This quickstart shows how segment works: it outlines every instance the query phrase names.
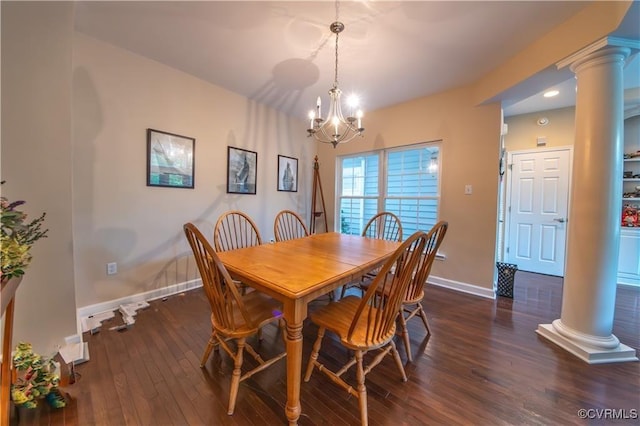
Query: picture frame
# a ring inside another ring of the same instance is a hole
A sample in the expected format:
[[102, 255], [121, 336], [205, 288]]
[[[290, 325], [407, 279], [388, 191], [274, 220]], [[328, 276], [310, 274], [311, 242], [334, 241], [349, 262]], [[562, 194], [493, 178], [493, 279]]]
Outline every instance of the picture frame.
[[242, 194], [256, 194], [257, 180], [257, 152], [247, 150], [228, 146], [227, 177], [227, 193]]
[[278, 170], [277, 189], [278, 191], [293, 192], [297, 192], [298, 174], [298, 159], [296, 158], [280, 155], [278, 155]]
[[148, 128], [147, 131], [147, 186], [194, 189], [195, 147], [195, 139], [190, 137]]

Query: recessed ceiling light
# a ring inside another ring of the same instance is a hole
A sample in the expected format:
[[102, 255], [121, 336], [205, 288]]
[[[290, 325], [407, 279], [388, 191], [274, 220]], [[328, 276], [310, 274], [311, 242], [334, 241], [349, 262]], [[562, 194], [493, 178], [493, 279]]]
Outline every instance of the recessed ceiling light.
[[557, 90], [551, 90], [546, 92], [545, 92], [543, 96], [547, 98], [553, 97], [558, 95], [559, 93], [559, 91]]

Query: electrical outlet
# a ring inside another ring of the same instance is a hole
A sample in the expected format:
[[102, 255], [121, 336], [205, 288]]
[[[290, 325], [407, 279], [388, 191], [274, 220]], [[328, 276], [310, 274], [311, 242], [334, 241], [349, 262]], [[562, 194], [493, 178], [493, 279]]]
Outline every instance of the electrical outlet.
[[110, 262], [112, 263], [107, 263], [107, 275], [113, 275], [117, 274], [117, 263], [115, 262]]

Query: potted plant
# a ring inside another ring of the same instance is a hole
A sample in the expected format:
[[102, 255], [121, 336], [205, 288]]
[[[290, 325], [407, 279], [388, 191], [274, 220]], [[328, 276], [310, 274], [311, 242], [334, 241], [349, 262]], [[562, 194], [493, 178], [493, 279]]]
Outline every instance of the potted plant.
[[56, 363], [51, 359], [44, 358], [33, 352], [31, 344], [25, 343], [19, 343], [14, 353], [13, 358], [14, 374], [15, 378], [11, 390], [11, 397], [15, 405], [20, 407], [31, 408], [37, 407], [38, 399], [45, 399], [53, 408], [60, 408], [66, 406], [66, 401], [58, 389], [59, 380], [59, 376], [56, 372]]
[[32, 260], [30, 249], [36, 241], [47, 236], [48, 229], [42, 229], [42, 225], [44, 221], [46, 213], [42, 213], [39, 217], [31, 221], [27, 221], [27, 214], [16, 208], [26, 203], [23, 200], [10, 202], [3, 195], [0, 199], [1, 217], [0, 228], [1, 266], [1, 278], [3, 285], [12, 278], [21, 277]]

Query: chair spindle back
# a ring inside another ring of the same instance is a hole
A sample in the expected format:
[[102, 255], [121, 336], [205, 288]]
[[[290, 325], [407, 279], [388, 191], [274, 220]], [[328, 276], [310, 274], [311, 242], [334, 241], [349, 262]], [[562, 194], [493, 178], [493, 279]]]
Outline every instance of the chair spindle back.
[[250, 217], [244, 213], [239, 211], [229, 211], [220, 216], [216, 223], [214, 230], [214, 244], [216, 251], [225, 251], [254, 246], [262, 244], [262, 240], [256, 225]]
[[402, 227], [400, 219], [394, 214], [390, 212], [381, 212], [372, 217], [365, 226], [362, 236], [393, 241], [402, 241]]
[[238, 310], [244, 320], [244, 324], [251, 328], [254, 326], [236, 286], [226, 269], [209, 243], [193, 223], [187, 223], [183, 227], [187, 239], [192, 249], [202, 280], [204, 290], [210, 304], [212, 312], [212, 319], [217, 329], [230, 334], [234, 332], [239, 325], [234, 322], [234, 311]]
[[432, 265], [440, 245], [443, 240], [448, 228], [448, 222], [444, 221], [439, 221], [427, 234], [427, 241], [423, 255], [422, 255], [416, 272], [407, 289], [405, 297], [405, 301], [421, 300], [424, 295], [424, 286], [430, 273]]
[[276, 241], [283, 241], [293, 239], [301, 238], [309, 235], [309, 231], [302, 219], [298, 214], [290, 210], [283, 210], [278, 213], [274, 222], [274, 235]]
[[[348, 340], [350, 340], [360, 321], [367, 321], [365, 340], [369, 346], [374, 347], [378, 344], [385, 344], [388, 340], [388, 336], [393, 328], [407, 288], [415, 273], [427, 243], [427, 234], [421, 231], [417, 231], [406, 240], [383, 265], [364, 295], [352, 322], [348, 334]], [[388, 295], [387, 297], [378, 297], [377, 292]]]

